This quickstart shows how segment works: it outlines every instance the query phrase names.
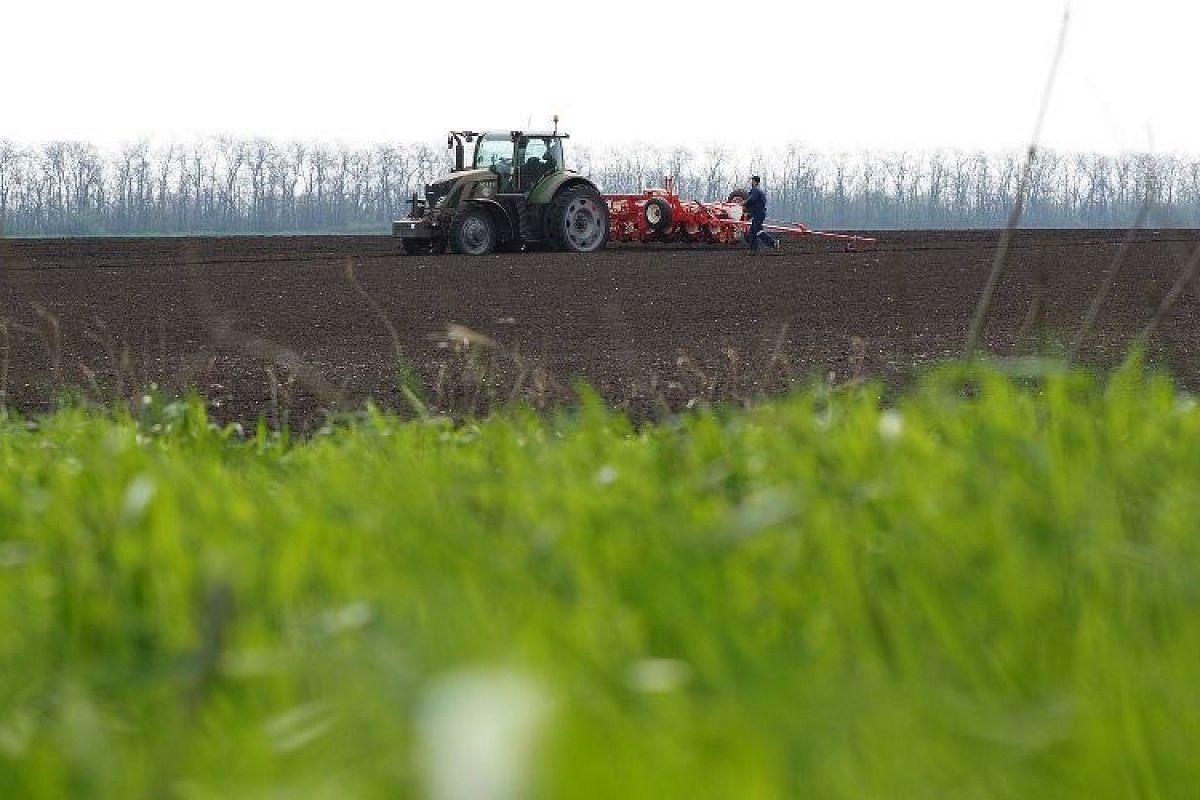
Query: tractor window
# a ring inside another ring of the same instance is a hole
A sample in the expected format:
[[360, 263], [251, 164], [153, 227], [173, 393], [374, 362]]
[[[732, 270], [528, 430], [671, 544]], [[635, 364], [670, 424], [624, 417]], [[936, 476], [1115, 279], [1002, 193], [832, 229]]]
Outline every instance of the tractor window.
[[547, 165], [548, 171], [565, 169], [564, 159], [561, 140], [556, 138], [548, 138], [542, 141], [546, 147], [544, 154], [541, 156]]
[[513, 142], [507, 138], [484, 138], [479, 141], [476, 152], [475, 167], [482, 169], [494, 168], [502, 174], [510, 174], [512, 169], [514, 149]]
[[539, 161], [546, 171], [551, 171], [563, 168], [563, 157], [561, 143], [559, 139], [551, 137], [534, 137], [521, 140], [522, 150], [519, 155], [523, 163], [527, 164], [533, 160]]
[[528, 139], [528, 143], [525, 147], [523, 156], [525, 160], [534, 159], [543, 160], [547, 151], [546, 140], [538, 138]]
[[543, 177], [562, 168], [562, 153], [560, 140], [552, 137], [533, 137], [520, 140], [520, 149], [518, 155], [521, 163], [520, 190], [529, 191]]

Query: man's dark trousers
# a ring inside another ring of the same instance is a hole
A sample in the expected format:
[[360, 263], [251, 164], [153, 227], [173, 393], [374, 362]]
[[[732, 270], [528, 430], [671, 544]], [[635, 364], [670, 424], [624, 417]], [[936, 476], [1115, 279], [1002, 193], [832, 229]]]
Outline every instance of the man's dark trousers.
[[763, 227], [766, 218], [766, 214], [753, 214], [751, 217], [751, 224], [748, 235], [749, 243], [752, 251], [757, 251], [760, 240], [770, 247], [774, 247], [775, 243], [774, 238], [764, 231]]

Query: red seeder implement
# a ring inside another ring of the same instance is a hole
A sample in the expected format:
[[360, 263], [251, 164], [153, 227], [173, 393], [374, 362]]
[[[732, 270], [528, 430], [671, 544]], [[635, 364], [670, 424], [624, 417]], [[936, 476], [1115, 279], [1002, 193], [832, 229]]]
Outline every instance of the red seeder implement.
[[[604, 195], [609, 207], [610, 227], [610, 241], [627, 242], [662, 242], [732, 244], [745, 242], [745, 234], [751, 223], [745, 216], [741, 201], [744, 195], [735, 191], [725, 202], [682, 201], [675, 190], [674, 179], [668, 176], [665, 181], [665, 188], [653, 188], [636, 195]], [[818, 237], [843, 241], [848, 249], [875, 243], [875, 238], [815, 231], [802, 224], [768, 222], [763, 229], [771, 234], [800, 237]]]

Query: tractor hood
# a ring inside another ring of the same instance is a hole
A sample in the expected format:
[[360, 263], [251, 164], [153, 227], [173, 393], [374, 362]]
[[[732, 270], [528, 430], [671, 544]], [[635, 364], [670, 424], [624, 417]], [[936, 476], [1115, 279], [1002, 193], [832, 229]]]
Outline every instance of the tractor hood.
[[485, 169], [467, 169], [463, 171], [446, 173], [435, 178], [431, 181], [431, 185], [439, 185], [458, 181], [465, 178], [475, 180], [488, 175], [495, 175], [491, 170]]
[[470, 187], [488, 178], [495, 179], [495, 174], [489, 170], [477, 169], [473, 169], [460, 172], [451, 172], [438, 176], [425, 187], [425, 198], [429, 208], [439, 208], [450, 199], [451, 194], [455, 193], [458, 187]]

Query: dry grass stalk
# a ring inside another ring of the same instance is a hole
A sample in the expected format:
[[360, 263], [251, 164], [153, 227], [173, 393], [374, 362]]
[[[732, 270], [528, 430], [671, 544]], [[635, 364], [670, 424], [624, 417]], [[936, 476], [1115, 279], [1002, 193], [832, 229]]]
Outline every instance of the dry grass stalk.
[[1022, 219], [1031, 181], [1033, 167], [1036, 161], [1042, 130], [1065, 48], [1067, 35], [1070, 25], [1069, 8], [1064, 14], [1055, 51], [1046, 86], [1043, 93], [1034, 131], [1029, 144], [1017, 190], [1017, 195], [1006, 226], [996, 251], [986, 284], [978, 302], [968, 333], [964, 354], [968, 360], [974, 357], [979, 346], [996, 291], [1007, 265], [1008, 256], [1014, 234]]

